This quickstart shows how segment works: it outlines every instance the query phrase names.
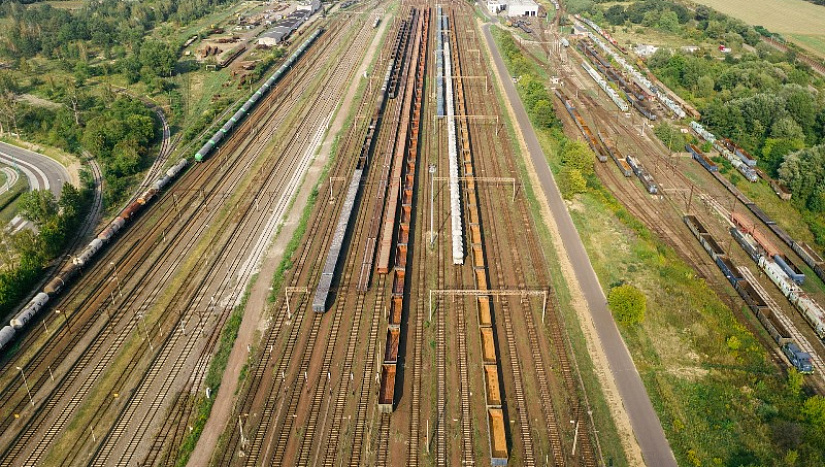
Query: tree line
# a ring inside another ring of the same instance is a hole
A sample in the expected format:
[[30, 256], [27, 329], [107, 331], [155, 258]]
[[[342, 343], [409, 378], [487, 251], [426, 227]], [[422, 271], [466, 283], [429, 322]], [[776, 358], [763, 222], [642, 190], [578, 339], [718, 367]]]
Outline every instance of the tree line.
[[63, 186], [60, 198], [56, 199], [52, 192], [47, 190], [35, 190], [22, 195], [20, 202], [22, 216], [33, 223], [37, 230], [23, 229], [16, 233], [10, 233], [3, 224], [0, 228], [0, 242], [3, 246], [0, 250], [0, 259], [2, 263], [0, 270], [0, 313], [8, 313], [24, 298], [42, 276], [43, 271], [51, 260], [58, 256], [73, 238], [80, 227], [89, 203], [91, 192], [88, 188], [79, 189], [68, 183]]
[[153, 0], [137, 2], [124, 2], [117, 0], [88, 1], [78, 10], [55, 8], [48, 4], [34, 6], [16, 2], [0, 3], [0, 17], [7, 18], [10, 24], [8, 32], [0, 45], [0, 56], [11, 58], [30, 58], [40, 54], [49, 58], [67, 58], [80, 56], [91, 51], [98, 52], [107, 57], [123, 55], [140, 47], [143, 37], [156, 26], [166, 21], [172, 21], [182, 26], [213, 12], [215, 8], [233, 0]]

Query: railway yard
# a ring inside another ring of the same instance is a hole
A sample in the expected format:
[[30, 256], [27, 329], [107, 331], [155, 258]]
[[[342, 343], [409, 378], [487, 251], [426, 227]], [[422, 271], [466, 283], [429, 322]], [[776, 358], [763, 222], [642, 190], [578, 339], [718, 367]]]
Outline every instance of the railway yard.
[[[474, 6], [459, 0], [438, 3], [415, 0], [350, 3], [301, 30], [278, 69], [198, 152], [152, 173], [127, 209], [64, 267], [29, 317], [0, 362], [0, 465], [183, 465], [189, 457], [180, 455], [200, 417], [199, 403], [226, 389], [207, 386], [206, 377], [225, 328], [241, 310], [262, 318], [234, 348], [247, 363], [227, 370], [240, 375], [234, 394], [221, 394], [211, 413], [222, 424], [189, 465], [394, 465], [550, 465], [607, 466], [599, 438], [614, 428], [595, 425], [589, 398], [553, 285], [550, 262], [520, 177], [518, 144], [506, 129], [507, 112], [488, 60]], [[792, 341], [812, 356], [813, 374], [805, 376], [818, 393], [825, 390], [825, 327], [817, 332], [800, 311], [801, 290], [781, 292], [763, 263], [775, 257], [805, 265], [799, 249], [780, 236], [730, 184], [687, 152], [672, 153], [649, 132], [648, 122], [672, 117], [669, 106], [627, 83], [630, 106], [596, 82], [601, 75], [614, 82], [624, 75], [610, 68], [597, 41], [583, 37], [569, 47], [549, 46], [558, 23], [553, 23], [528, 52], [545, 55], [559, 77], [554, 105], [568, 136], [585, 140], [597, 154], [596, 175], [630, 212], [692, 265], [765, 343], [778, 367], [790, 366], [780, 347]], [[278, 269], [283, 278], [265, 277], [282, 258], [269, 251], [287, 225], [305, 224], [305, 231]], [[808, 284], [804, 291], [821, 304], [825, 295]], [[310, 169], [317, 157], [331, 161], [323, 171]], [[271, 300], [246, 300], [264, 287]], [[298, 199], [312, 199], [303, 219]], [[349, 122], [335, 134], [335, 118]], [[805, 281], [821, 281], [812, 267]], [[737, 226], [744, 241], [730, 236]]]
[[[738, 316], [770, 348], [775, 364], [787, 369], [794, 366], [785, 347], [792, 341], [809, 355], [809, 366], [797, 365], [797, 370], [807, 373], [810, 386], [820, 393], [825, 389], [822, 371], [823, 338], [822, 279], [821, 258], [807, 245], [792, 238], [723, 175], [710, 156], [726, 159], [751, 183], [765, 176], [752, 168], [756, 160], [729, 140], [719, 139], [694, 122], [688, 127], [698, 141], [712, 143], [712, 152], [704, 153], [694, 146], [686, 147], [684, 152], [672, 152], [650, 132], [651, 122], [695, 113], [694, 109], [680, 107], [669, 94], [660, 98], [648, 92], [643, 98], [639, 82], [628, 69], [614, 68], [605, 57], [611, 55], [621, 65], [627, 63], [616, 59], [621, 48], [609, 44], [612, 39], [591, 22], [584, 21], [590, 28], [589, 36], [570, 45], [570, 52], [557, 46], [551, 54], [546, 45], [527, 47], [535, 55], [546, 53], [551, 64], [558, 67], [559, 84], [554, 91], [560, 105], [557, 113], [572, 137], [585, 141], [597, 156], [596, 172], [602, 182], [634, 216], [685, 259], [707, 281]], [[627, 94], [632, 107], [618, 109], [615, 89], [608, 93], [594, 85], [593, 80], [610, 83]], [[791, 284], [795, 279], [810, 281], [805, 289]], [[797, 264], [810, 266], [805, 275]], [[691, 226], [695, 220], [700, 226], [698, 231]], [[701, 234], [705, 225], [709, 233]]]
[[[516, 191], [512, 144], [503, 135], [499, 104], [486, 98], [493, 82], [479, 58], [481, 50], [470, 6], [456, 2], [435, 6], [422, 3], [402, 4], [390, 19], [359, 103], [352, 107], [352, 125], [343, 129], [326, 178], [320, 180], [304, 238], [259, 329], [261, 340], [249, 343], [251, 355], [211, 463], [217, 465], [395, 465], [514, 464], [597, 465], [595, 429], [586, 414], [579, 381], [548, 280], [548, 268], [524, 199]], [[223, 329], [258, 269], [298, 190], [308, 190], [304, 177], [342, 97], [377, 30], [371, 9], [355, 4], [305, 38], [290, 61], [197, 153], [195, 164], [180, 163], [131, 205], [76, 258], [47, 293], [55, 297], [40, 323], [19, 336], [18, 352], [3, 362], [3, 400], [2, 465], [171, 465], [191, 426], [199, 394], [213, 397], [203, 381]], [[32, 316], [44, 305], [32, 301]]]

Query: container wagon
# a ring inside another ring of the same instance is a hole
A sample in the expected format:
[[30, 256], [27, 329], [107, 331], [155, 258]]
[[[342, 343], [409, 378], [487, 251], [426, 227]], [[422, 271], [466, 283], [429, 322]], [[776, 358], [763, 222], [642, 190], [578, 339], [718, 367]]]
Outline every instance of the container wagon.
[[806, 374], [810, 374], [814, 373], [813, 367], [810, 354], [803, 352], [795, 343], [791, 342], [782, 346], [782, 351], [791, 364], [796, 368], [799, 373]]
[[779, 265], [789, 278], [799, 285], [803, 284], [805, 279], [805, 275], [785, 254], [777, 254], [773, 256], [775, 263]]
[[729, 139], [723, 139], [722, 142], [725, 147], [726, 147], [743, 161], [747, 165], [751, 167], [755, 167], [758, 161], [746, 151], [742, 148], [738, 146]]
[[643, 116], [652, 121], [656, 121], [657, 117], [648, 107], [646, 104], [647, 100], [642, 100], [637, 98], [632, 95], [628, 94], [628, 100], [633, 108], [640, 112]]
[[726, 255], [720, 255], [716, 257], [715, 261], [717, 265], [723, 273], [732, 286], [736, 287], [737, 283], [743, 280], [745, 280], [744, 277], [739, 270], [731, 261]]
[[700, 150], [695, 145], [691, 144], [686, 144], [686, 149], [691, 153], [692, 157], [710, 172], [718, 172], [718, 166], [713, 162]]

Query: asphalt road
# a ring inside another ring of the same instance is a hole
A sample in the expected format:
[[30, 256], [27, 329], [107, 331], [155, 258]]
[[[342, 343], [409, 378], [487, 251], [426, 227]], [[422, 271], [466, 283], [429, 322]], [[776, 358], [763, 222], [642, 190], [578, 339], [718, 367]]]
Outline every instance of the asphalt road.
[[46, 189], [51, 190], [55, 197], [59, 197], [63, 184], [69, 180], [69, 174], [66, 168], [56, 161], [46, 156], [14, 146], [0, 142], [0, 162], [13, 167], [17, 167], [27, 178], [31, 189]]
[[628, 350], [606, 305], [607, 300], [577, 231], [563, 201], [529, 119], [490, 32], [489, 25], [485, 24], [482, 29], [492, 54], [495, 65], [503, 79], [505, 93], [513, 108], [544, 194], [556, 223], [565, 249], [572, 264], [591, 313], [592, 319], [603, 347], [625, 409], [647, 465], [653, 467], [677, 465], [659, 420]]

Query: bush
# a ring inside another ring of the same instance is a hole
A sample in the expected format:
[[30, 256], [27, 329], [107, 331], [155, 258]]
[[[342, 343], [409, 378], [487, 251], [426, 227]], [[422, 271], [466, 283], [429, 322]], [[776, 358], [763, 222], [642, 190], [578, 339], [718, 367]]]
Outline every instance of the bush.
[[567, 167], [563, 167], [559, 173], [558, 178], [558, 186], [562, 196], [566, 199], [571, 199], [574, 195], [586, 192], [586, 180], [578, 169]]
[[646, 309], [646, 297], [641, 291], [632, 285], [628, 284], [624, 284], [611, 289], [608, 295], [608, 305], [614, 314], [623, 325], [630, 326], [637, 324], [643, 321]]

